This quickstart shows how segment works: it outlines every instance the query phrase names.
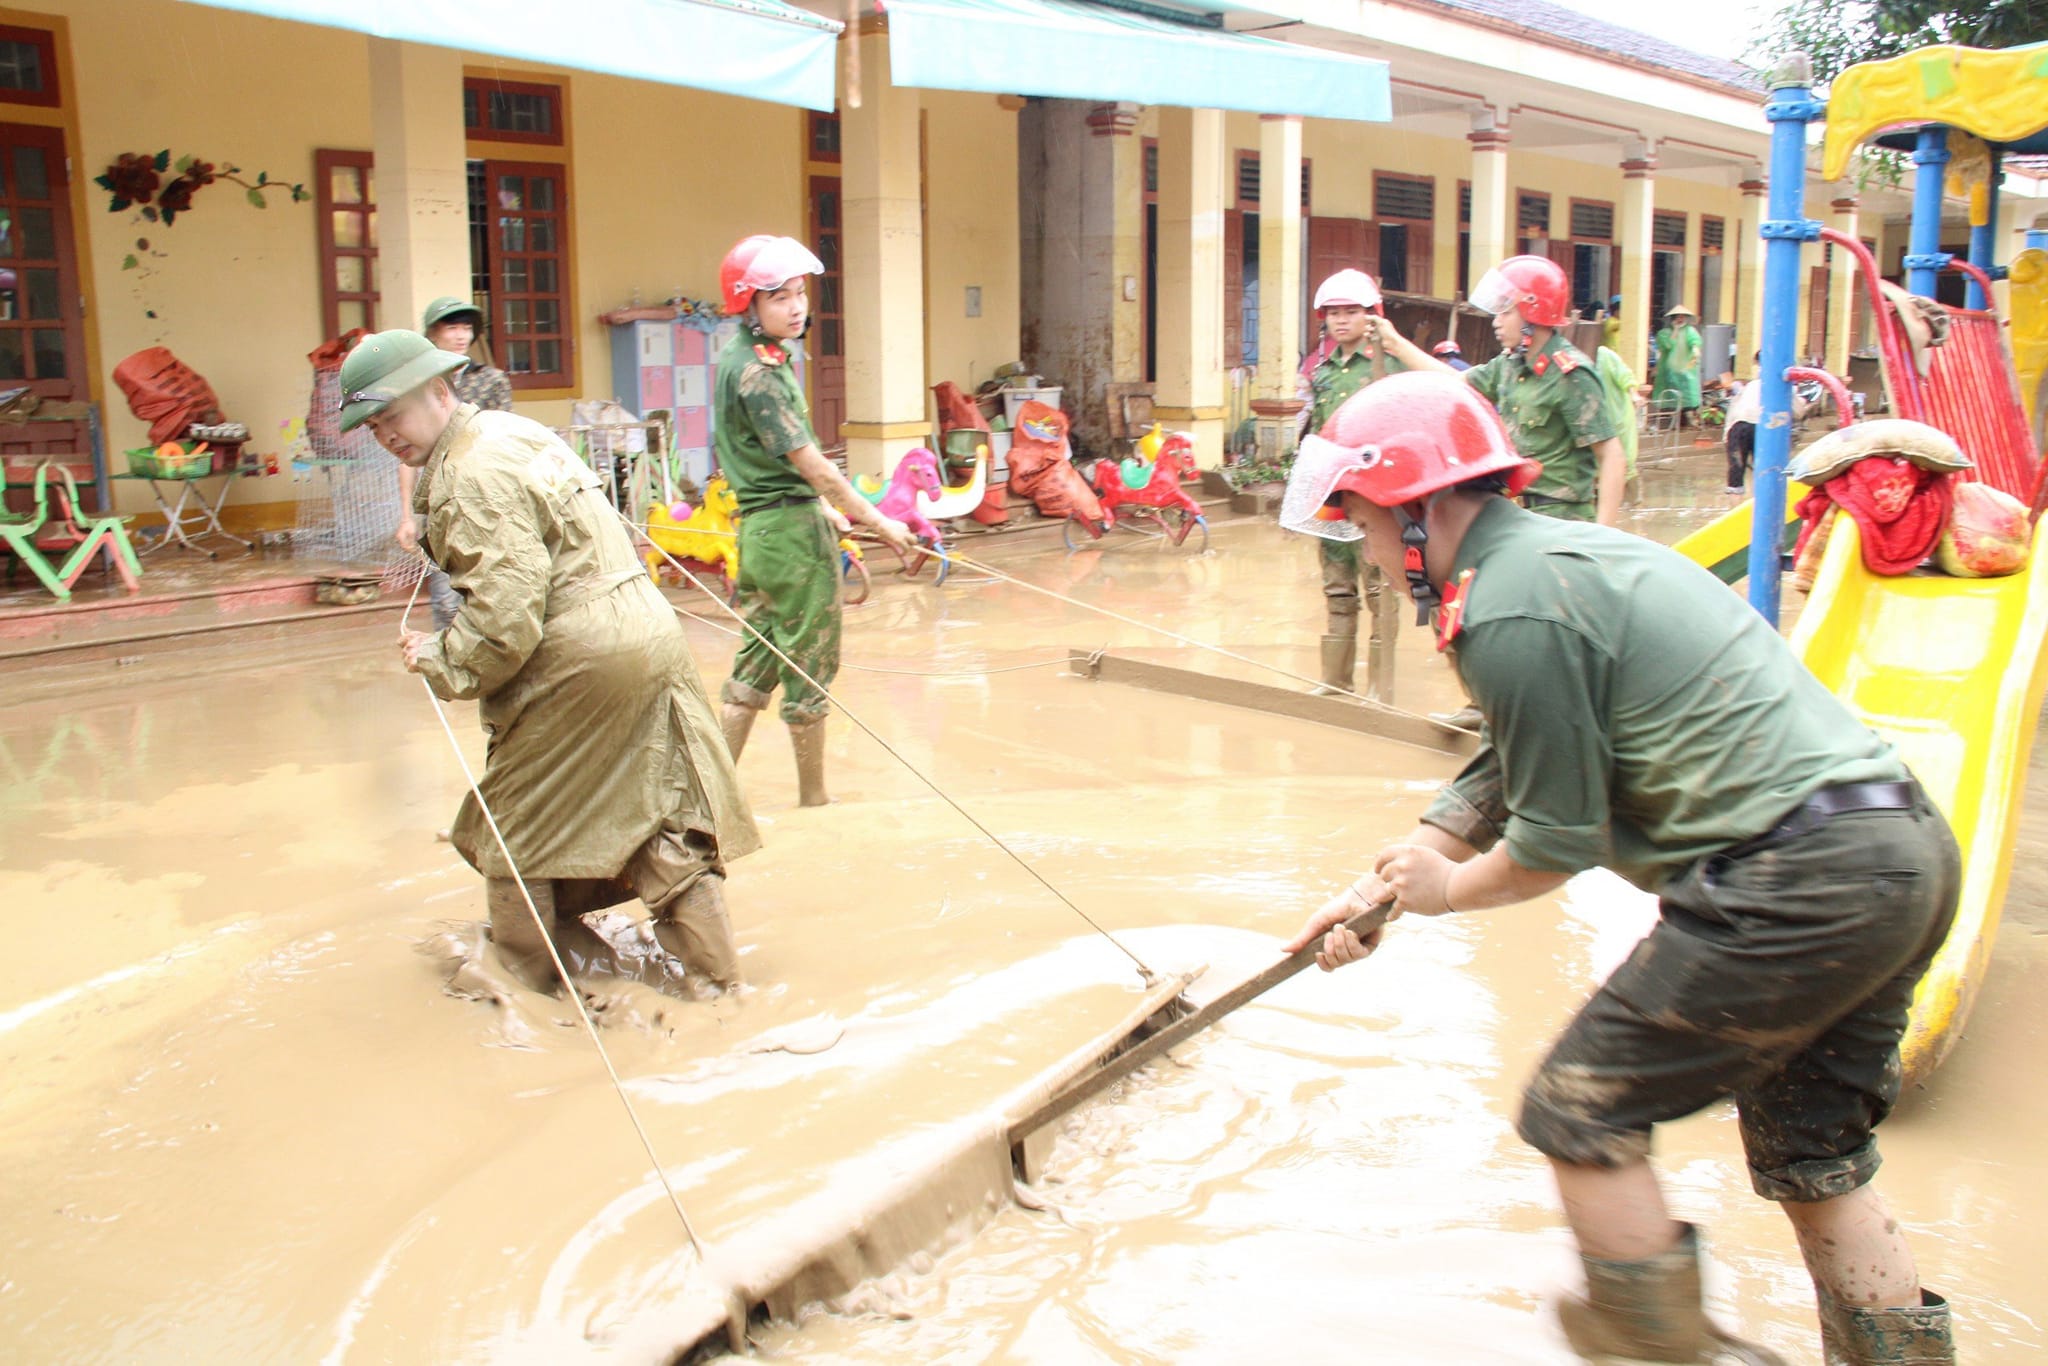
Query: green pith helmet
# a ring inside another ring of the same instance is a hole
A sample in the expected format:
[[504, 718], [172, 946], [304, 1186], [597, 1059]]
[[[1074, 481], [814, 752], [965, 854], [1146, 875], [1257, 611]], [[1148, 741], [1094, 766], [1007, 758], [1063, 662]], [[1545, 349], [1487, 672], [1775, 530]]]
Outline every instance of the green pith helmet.
[[466, 315], [474, 328], [481, 332], [482, 324], [482, 311], [469, 301], [453, 296], [443, 296], [432, 301], [425, 310], [421, 326], [422, 333], [430, 332], [437, 324], [456, 320]]
[[350, 432], [396, 399], [466, 364], [465, 357], [436, 348], [423, 334], [403, 329], [394, 329], [365, 336], [346, 357], [340, 375], [342, 402], [339, 426], [342, 432]]

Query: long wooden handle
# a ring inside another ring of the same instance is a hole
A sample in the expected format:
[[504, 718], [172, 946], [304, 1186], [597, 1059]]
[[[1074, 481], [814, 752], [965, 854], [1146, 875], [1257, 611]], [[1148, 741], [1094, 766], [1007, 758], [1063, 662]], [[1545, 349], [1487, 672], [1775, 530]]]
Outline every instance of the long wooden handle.
[[[1050, 1098], [1009, 1128], [1009, 1140], [1013, 1148], [1034, 1132], [1072, 1110], [1174, 1046], [1194, 1035], [1313, 964], [1321, 942], [1317, 939], [1149, 1037]], [[1384, 925], [1391, 914], [1393, 902], [1383, 902], [1345, 922], [1347, 928], [1363, 940]]]

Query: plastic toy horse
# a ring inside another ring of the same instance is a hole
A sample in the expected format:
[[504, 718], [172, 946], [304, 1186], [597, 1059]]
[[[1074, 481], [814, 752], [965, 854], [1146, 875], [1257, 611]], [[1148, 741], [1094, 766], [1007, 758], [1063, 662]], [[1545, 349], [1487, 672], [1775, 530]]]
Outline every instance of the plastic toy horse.
[[1086, 539], [1097, 539], [1118, 522], [1118, 509], [1157, 523], [1162, 533], [1176, 545], [1184, 544], [1191, 529], [1201, 528], [1203, 548], [1207, 543], [1207, 523], [1200, 504], [1186, 493], [1181, 482], [1195, 473], [1191, 439], [1186, 433], [1171, 433], [1158, 444], [1158, 458], [1151, 463], [1134, 457], [1119, 463], [1104, 459], [1095, 463], [1092, 483], [1105, 517], [1100, 529], [1078, 517], [1070, 518], [1065, 534], [1070, 549], [1086, 543], [1074, 533], [1077, 526], [1085, 531]]
[[[904, 523], [918, 539], [935, 550], [943, 550], [942, 534], [925, 512], [926, 500], [938, 497], [945, 487], [937, 456], [927, 448], [918, 447], [905, 454], [899, 462], [888, 484], [876, 492], [876, 481], [864, 475], [855, 479], [855, 486], [881, 513]], [[928, 556], [920, 551], [904, 558], [904, 573], [916, 575]], [[936, 581], [944, 582], [948, 562], [942, 558]]]
[[918, 493], [918, 505], [924, 515], [933, 522], [969, 515], [980, 505], [985, 495], [989, 456], [987, 444], [979, 444], [976, 449], [974, 469], [967, 483], [959, 486], [944, 485], [937, 494]]
[[[719, 566], [729, 581], [738, 583], [738, 551], [734, 518], [738, 501], [722, 473], [707, 481], [702, 502], [682, 521], [675, 520], [667, 506], [657, 503], [648, 508], [647, 536], [657, 546], [680, 559], [690, 559]], [[662, 557], [651, 551], [646, 557], [651, 575], [659, 582]]]
[[[1178, 508], [1197, 520], [1204, 516], [1200, 505], [1186, 493], [1181, 484], [1194, 473], [1191, 439], [1184, 433], [1172, 433], [1160, 444], [1157, 459], [1152, 464], [1132, 457], [1115, 466], [1105, 460], [1096, 465], [1096, 491], [1107, 516], [1114, 521], [1118, 507], [1135, 506], [1159, 509]], [[1113, 467], [1117, 477], [1109, 477]]]

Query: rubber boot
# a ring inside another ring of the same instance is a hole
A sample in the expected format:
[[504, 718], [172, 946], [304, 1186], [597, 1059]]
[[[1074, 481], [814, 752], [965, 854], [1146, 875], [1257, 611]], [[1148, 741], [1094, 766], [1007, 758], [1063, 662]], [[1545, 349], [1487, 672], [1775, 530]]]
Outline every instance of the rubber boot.
[[1682, 1224], [1679, 1241], [1671, 1250], [1647, 1260], [1623, 1262], [1581, 1256], [1587, 1281], [1587, 1296], [1562, 1300], [1557, 1307], [1560, 1323], [1573, 1348], [1589, 1360], [1660, 1363], [1743, 1363], [1747, 1366], [1784, 1366], [1779, 1357], [1721, 1332], [1706, 1315], [1701, 1294], [1697, 1229]]
[[1483, 722], [1483, 715], [1476, 706], [1468, 704], [1455, 712], [1447, 713], [1430, 713], [1430, 719], [1444, 725], [1475, 732], [1479, 730]]
[[1326, 634], [1321, 639], [1322, 683], [1311, 690], [1313, 696], [1347, 695], [1354, 691], [1357, 639], [1356, 635]]
[[652, 923], [654, 935], [665, 951], [691, 969], [710, 979], [722, 991], [741, 985], [737, 949], [723, 895], [723, 877], [707, 872], [694, 879], [685, 890], [656, 909]]
[[795, 756], [799, 788], [799, 806], [812, 807], [826, 805], [830, 800], [825, 788], [824, 772], [825, 760], [825, 723], [821, 720], [801, 724], [791, 723], [789, 729]]
[[1399, 602], [1394, 589], [1387, 588], [1382, 590], [1387, 600], [1375, 603], [1371, 615], [1371, 630], [1368, 640], [1365, 697], [1388, 706], [1394, 704], [1395, 648], [1400, 622]]
[[[487, 880], [487, 900], [492, 944], [505, 967], [521, 984], [541, 994], [554, 995], [560, 990], [561, 980], [552, 963], [540, 929], [515, 878], [491, 878]], [[552, 924], [555, 918], [552, 884], [543, 880], [527, 884], [542, 923]]]
[[1870, 1308], [1842, 1305], [1817, 1287], [1825, 1366], [1952, 1366], [1956, 1359], [1953, 1343], [1950, 1312], [1945, 1298], [1922, 1287], [1920, 1308]]
[[758, 709], [731, 702], [725, 702], [722, 707], [721, 716], [722, 731], [732, 759], [737, 762], [745, 748], [755, 720], [759, 713]]

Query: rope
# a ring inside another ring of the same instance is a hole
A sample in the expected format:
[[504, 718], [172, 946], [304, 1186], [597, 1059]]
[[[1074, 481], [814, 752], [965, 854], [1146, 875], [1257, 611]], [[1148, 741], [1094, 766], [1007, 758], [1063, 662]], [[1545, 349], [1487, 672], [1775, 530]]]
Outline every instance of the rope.
[[1216, 644], [1189, 637], [1157, 624], [1143, 621], [1069, 596], [1006, 573], [982, 562], [950, 551], [934, 550], [933, 554], [1011, 584], [1075, 607], [1109, 617], [1116, 621], [1164, 636], [1180, 644], [1202, 650], [1318, 688], [1327, 694], [1343, 696], [1382, 713], [1409, 719], [1423, 719], [1415, 714], [1347, 689], [1341, 689], [1279, 666], [1238, 653]]
[[[1142, 621], [1016, 577], [983, 562], [942, 547], [925, 547], [928, 556], [984, 574], [989, 580], [1014, 585], [1074, 607], [1104, 615], [1125, 624], [1162, 635], [1183, 645], [1216, 654], [1254, 668], [1267, 671], [1320, 690], [1325, 695], [1341, 696], [1385, 714], [1413, 720], [1425, 719], [1416, 714], [1348, 689], [1339, 688], [1279, 666], [1238, 653], [1216, 644], [1189, 637], [1153, 623]], [[707, 587], [648, 535], [643, 538], [698, 587], [725, 606]], [[732, 538], [736, 533], [693, 529], [694, 533]], [[627, 525], [645, 534], [648, 530], [645, 525], [627, 520]], [[1477, 733], [1455, 726], [1445, 728], [1468, 734]], [[943, 674], [919, 675], [937, 677], [952, 676]], [[866, 672], [892, 672], [866, 668]], [[848, 669], [861, 666], [845, 665]], [[1432, 719], [1432, 724], [1444, 725]]]
[[[1066, 655], [1055, 658], [1014, 665], [972, 670], [913, 670], [861, 665], [842, 662], [841, 669], [883, 675], [934, 678], [976, 678], [1064, 665], [1069, 661]], [[742, 638], [744, 633], [671, 603], [672, 610], [678, 615], [732, 638]]]
[[[699, 1261], [705, 1257], [704, 1248], [634, 1106], [570, 975], [528, 889], [527, 881], [517, 868], [495, 816], [485, 799], [440, 700], [422, 675], [420, 680], [471, 791], [508, 866], [554, 966], [567, 988], [566, 992], [597, 1053], [653, 1169]], [[423, 572], [416, 581], [398, 626], [403, 640], [408, 619], [428, 575]]]
[[[1136, 965], [1145, 984], [1158, 980], [1157, 975], [1142, 959], [1054, 885], [1029, 862], [929, 776], [896, 749], [891, 743], [721, 598], [674, 556], [649, 538], [649, 544], [689, 582], [710, 597], [715, 604], [797, 676], [816, 689], [863, 732], [1030, 877]], [[630, 527], [635, 525], [622, 513], [617, 514]]]

